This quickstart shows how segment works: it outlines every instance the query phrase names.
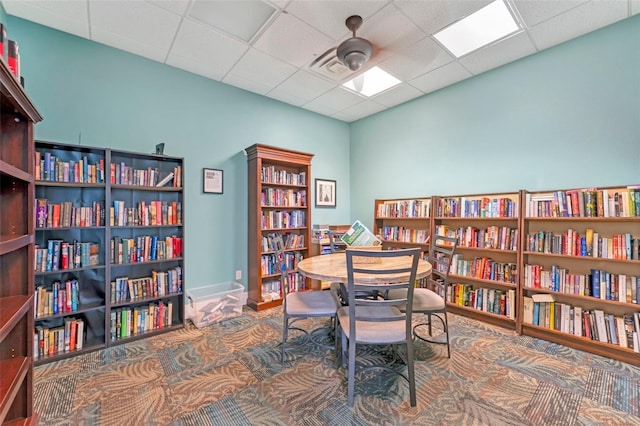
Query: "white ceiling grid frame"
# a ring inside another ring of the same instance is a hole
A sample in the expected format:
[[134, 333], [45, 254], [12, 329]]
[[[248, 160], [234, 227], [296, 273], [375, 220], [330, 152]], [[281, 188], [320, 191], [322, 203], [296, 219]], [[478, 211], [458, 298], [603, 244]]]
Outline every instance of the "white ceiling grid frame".
[[233, 67], [221, 81], [234, 85], [233, 82], [239, 82], [243, 81], [252, 83], [255, 88], [255, 92], [264, 95], [296, 72], [296, 68], [288, 64], [270, 56], [256, 49], [250, 48], [245, 54]]
[[220, 81], [248, 49], [247, 45], [239, 41], [223, 35], [196, 22], [184, 18], [166, 61], [167, 64], [210, 78]]
[[316, 76], [304, 70], [299, 70], [293, 75], [267, 94], [267, 96], [286, 102], [290, 103], [296, 106], [300, 106], [311, 101], [335, 87], [335, 84], [331, 83], [324, 79]]
[[408, 83], [401, 83], [377, 95], [372, 98], [375, 102], [390, 108], [423, 95], [424, 93]]
[[336, 87], [301, 107], [327, 115], [331, 115], [357, 104], [364, 101], [364, 98], [347, 90], [340, 87]]
[[274, 57], [298, 67], [302, 67], [312, 61], [314, 53], [323, 52], [333, 44], [333, 40], [291, 14], [281, 13], [273, 22], [267, 30], [254, 42], [254, 47]]
[[628, 16], [628, 2], [625, 0], [592, 0], [561, 14], [529, 29], [529, 33], [538, 49], [542, 50], [605, 26], [622, 19]]
[[494, 43], [479, 49], [466, 55], [457, 61], [472, 73], [476, 75], [532, 54], [536, 53], [537, 49], [526, 32], [522, 31], [514, 35], [506, 38], [497, 43]]
[[362, 102], [350, 107], [344, 109], [333, 115], [340, 115], [345, 114], [355, 119], [359, 119], [376, 113], [386, 109], [385, 106], [379, 104], [371, 100], [366, 100]]
[[88, 7], [86, 1], [64, 2], [28, 1], [17, 1], [3, 1], [3, 5], [7, 13], [17, 16], [29, 16], [31, 21], [46, 26], [51, 26], [65, 32], [84, 38], [90, 38], [90, 31], [88, 19]]
[[126, 51], [160, 62], [163, 62], [170, 47], [181, 20], [180, 16], [147, 2], [137, 1], [117, 1], [117, 8], [112, 1], [89, 2], [90, 33], [93, 40]]
[[441, 29], [473, 13], [492, 2], [494, 0], [478, 0], [456, 1], [430, 0], [396, 0], [395, 5], [410, 19], [427, 34], [431, 35]]
[[426, 94], [447, 86], [456, 83], [472, 76], [472, 74], [457, 62], [452, 62], [442, 67], [411, 80], [409, 83]]

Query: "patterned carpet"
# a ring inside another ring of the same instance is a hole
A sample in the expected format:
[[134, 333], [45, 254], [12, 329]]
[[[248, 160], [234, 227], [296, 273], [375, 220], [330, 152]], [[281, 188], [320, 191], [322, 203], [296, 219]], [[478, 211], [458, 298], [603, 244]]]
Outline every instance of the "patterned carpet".
[[[361, 375], [357, 381], [355, 406], [351, 410], [346, 403], [346, 380], [344, 370], [335, 367], [333, 352], [310, 345], [289, 352], [285, 368], [279, 362], [282, 316], [280, 309], [258, 312], [245, 309], [243, 316], [200, 329], [189, 324], [185, 329], [37, 367], [35, 371], [35, 409], [43, 425], [399, 425], [640, 425], [640, 368], [514, 333], [460, 316], [450, 315], [452, 358], [446, 358], [446, 346], [416, 343], [417, 408], [409, 407], [407, 382], [392, 373]], [[387, 356], [379, 351], [372, 350], [362, 354], [367, 359]]]

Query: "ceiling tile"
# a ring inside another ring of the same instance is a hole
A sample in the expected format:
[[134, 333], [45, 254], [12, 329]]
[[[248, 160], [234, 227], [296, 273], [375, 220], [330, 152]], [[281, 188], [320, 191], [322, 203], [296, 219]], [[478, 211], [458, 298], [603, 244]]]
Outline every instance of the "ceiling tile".
[[319, 30], [334, 40], [337, 40], [351, 35], [345, 24], [346, 19], [352, 15], [358, 15], [362, 17], [364, 21], [363, 26], [367, 25], [367, 19], [374, 13], [386, 5], [389, 0], [331, 1], [321, 1], [293, 0], [286, 8], [287, 12], [296, 16], [308, 24]]
[[331, 115], [331, 117], [348, 123], [355, 121], [358, 119], [355, 115], [350, 114], [346, 112], [341, 111]]
[[293, 65], [300, 67], [312, 61], [315, 54], [322, 53], [333, 44], [333, 40], [328, 37], [299, 19], [289, 14], [281, 13], [263, 34], [258, 39], [254, 44], [254, 47], [275, 57]]
[[425, 93], [429, 93], [444, 87], [463, 80], [471, 76], [472, 75], [457, 62], [452, 62], [444, 66], [414, 79], [408, 83]]
[[330, 115], [364, 101], [364, 98], [347, 90], [340, 87], [337, 87], [308, 103], [303, 105], [303, 108], [312, 110], [317, 112], [324, 111], [323, 114]]
[[264, 95], [274, 87], [260, 82], [257, 82], [251, 79], [247, 79], [238, 75], [228, 74], [223, 78], [222, 82], [229, 85], [262, 95]]
[[[19, 17], [28, 17], [30, 21], [81, 37], [89, 38], [89, 30], [87, 6], [87, 2], [60, 2], [3, 0], [2, 5], [7, 13]], [[8, 29], [8, 36], [11, 37]]]
[[371, 41], [374, 46], [374, 51], [373, 62], [378, 62], [394, 53], [407, 47], [417, 42], [425, 37], [425, 33], [423, 32], [393, 5], [391, 4], [375, 14], [364, 24], [358, 35]]
[[599, 1], [593, 0], [583, 5], [574, 8], [563, 14], [548, 20], [530, 29], [529, 32], [534, 42], [539, 50], [545, 49], [552, 46], [595, 30], [622, 19], [628, 17], [628, 2], [625, 0], [617, 0]]
[[182, 23], [179, 30], [166, 62], [170, 65], [180, 68], [184, 65], [186, 70], [218, 80], [222, 78], [242, 56], [249, 47], [245, 44], [225, 36], [189, 20], [185, 19]]
[[407, 81], [420, 75], [437, 68], [453, 60], [450, 55], [443, 50], [438, 44], [429, 37], [425, 38], [391, 56], [378, 65], [389, 73], [402, 80]]
[[246, 42], [250, 42], [257, 33], [274, 14], [277, 10], [274, 6], [259, 0], [245, 0], [241, 1], [225, 0], [210, 1], [204, 0], [193, 0], [188, 16], [193, 19], [219, 30], [228, 35]]
[[[265, 89], [260, 91], [262, 95], [275, 87], [294, 73], [296, 68], [255, 49], [250, 49], [246, 53], [234, 66], [223, 80], [225, 82], [230, 82], [227, 77], [249, 81], [254, 83]], [[260, 73], [255, 71], [260, 69]]]
[[400, 83], [400, 84], [376, 96], [372, 97], [374, 101], [387, 107], [392, 107], [423, 95], [424, 93], [407, 83]]
[[427, 34], [430, 35], [454, 22], [467, 16], [475, 12], [493, 1], [494, 0], [478, 0], [456, 1], [434, 0], [425, 1], [423, 0], [396, 0], [396, 5], [417, 25]]
[[590, 0], [550, 0], [542, 1], [520, 0], [514, 0], [515, 6], [527, 26], [528, 27], [532, 27], [542, 22], [558, 15], [578, 6]]
[[358, 119], [371, 115], [386, 109], [385, 106], [379, 104], [371, 100], [366, 100], [364, 101], [352, 106], [345, 109], [339, 112], [348, 114]]
[[178, 15], [183, 16], [185, 13], [190, 2], [190, 0], [147, 0], [148, 2]]
[[299, 106], [308, 102], [327, 92], [336, 86], [336, 85], [313, 75], [301, 69], [283, 82], [277, 87], [267, 94], [269, 96], [287, 102], [290, 100], [292, 104]]
[[147, 2], [137, 1], [91, 1], [89, 5], [90, 24], [92, 39], [101, 42], [116, 40], [123, 42], [127, 39], [132, 40], [136, 46], [147, 46], [153, 49], [164, 49], [165, 53], [169, 50], [181, 18], [177, 15]]
[[459, 59], [458, 62], [474, 74], [478, 74], [516, 60], [523, 57], [536, 53], [536, 49], [525, 31], [522, 32], [498, 42], [477, 50]]

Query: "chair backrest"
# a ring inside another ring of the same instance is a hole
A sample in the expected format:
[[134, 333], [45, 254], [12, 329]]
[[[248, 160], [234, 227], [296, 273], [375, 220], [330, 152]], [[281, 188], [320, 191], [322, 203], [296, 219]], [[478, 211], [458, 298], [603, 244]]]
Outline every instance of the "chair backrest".
[[[375, 251], [361, 250], [349, 248], [346, 252], [346, 261], [348, 276], [347, 287], [349, 304], [350, 328], [350, 339], [354, 336], [357, 342], [355, 325], [356, 321], [366, 321], [381, 322], [405, 320], [407, 324], [406, 333], [406, 338], [411, 338], [411, 321], [413, 298], [413, 293], [420, 254], [420, 248], [383, 251]], [[406, 297], [397, 299], [373, 298], [357, 298], [355, 293], [376, 291], [381, 294], [393, 289], [406, 289]], [[360, 273], [376, 280], [383, 281], [391, 274], [395, 276], [402, 275], [407, 278], [399, 282], [389, 282], [377, 284], [367, 284], [358, 279]], [[395, 306], [399, 309], [384, 309]], [[369, 309], [376, 306], [382, 309]], [[376, 262], [380, 259], [381, 263]]]
[[432, 273], [428, 280], [428, 287], [435, 291], [447, 301], [447, 296], [449, 281], [449, 274], [451, 267], [451, 263], [456, 250], [458, 241], [456, 237], [448, 237], [437, 235], [432, 235], [432, 242], [429, 254], [428, 259], [432, 266]]

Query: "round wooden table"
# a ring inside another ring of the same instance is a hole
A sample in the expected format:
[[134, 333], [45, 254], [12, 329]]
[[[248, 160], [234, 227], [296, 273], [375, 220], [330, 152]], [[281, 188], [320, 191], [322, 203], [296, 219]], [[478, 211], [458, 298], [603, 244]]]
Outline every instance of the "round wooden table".
[[[313, 256], [300, 261], [297, 266], [297, 271], [304, 276], [314, 279], [346, 283], [348, 280], [347, 275], [346, 256], [343, 252], [333, 254]], [[399, 282], [408, 280], [409, 276], [406, 274], [388, 275], [368, 275], [358, 274], [357, 279], [358, 283], [369, 284], [383, 284], [391, 282]], [[382, 270], [410, 266], [410, 261], [408, 257], [385, 258], [378, 258], [381, 263], [369, 264], [365, 265], [368, 268]], [[420, 279], [428, 276], [431, 272], [432, 267], [430, 263], [420, 258], [416, 274], [416, 279]]]

